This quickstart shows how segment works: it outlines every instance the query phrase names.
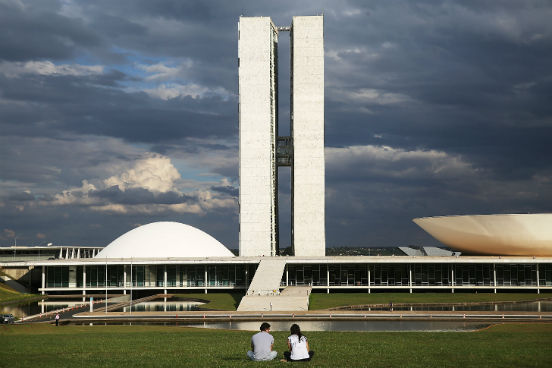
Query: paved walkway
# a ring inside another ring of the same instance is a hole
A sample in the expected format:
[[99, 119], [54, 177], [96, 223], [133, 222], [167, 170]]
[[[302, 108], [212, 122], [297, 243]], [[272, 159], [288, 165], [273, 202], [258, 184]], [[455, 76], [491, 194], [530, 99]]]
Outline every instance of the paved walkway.
[[4, 275], [0, 276], [1, 281], [0, 282], [4, 283], [11, 288], [18, 292], [27, 294], [29, 291], [27, 288], [18, 282], [14, 280], [8, 276]]
[[277, 293], [261, 295], [247, 295], [243, 297], [237, 310], [240, 311], [308, 311], [309, 302], [309, 298], [312, 288], [310, 287], [286, 287], [281, 293]]
[[426, 312], [406, 311], [399, 312], [381, 311], [366, 312], [362, 311], [340, 311], [318, 310], [315, 311], [282, 311], [278, 312], [262, 311], [251, 312], [227, 311], [198, 311], [176, 312], [134, 312], [130, 313], [116, 312], [104, 313], [100, 312], [88, 313], [80, 313], [74, 316], [72, 321], [81, 323], [109, 321], [119, 321], [134, 322], [138, 321], [147, 322], [192, 323], [203, 322], [248, 321], [295, 321], [335, 321], [396, 320], [462, 321], [498, 323], [507, 322], [535, 322], [552, 323], [552, 312], [489, 312], [481, 311], [461, 312], [439, 311]]

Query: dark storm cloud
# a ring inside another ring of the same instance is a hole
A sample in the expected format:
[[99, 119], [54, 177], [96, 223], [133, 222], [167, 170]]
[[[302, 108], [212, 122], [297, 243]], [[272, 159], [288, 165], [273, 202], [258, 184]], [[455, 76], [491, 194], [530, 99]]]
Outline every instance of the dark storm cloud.
[[[550, 104], [543, 103], [552, 92], [546, 87], [538, 92], [531, 88], [525, 89], [522, 85], [546, 85], [550, 77], [549, 61], [552, 57], [552, 32], [544, 14], [550, 14], [550, 7], [543, 3], [533, 2], [529, 4], [517, 2], [471, 6], [458, 2], [426, 3], [395, 2], [383, 7], [380, 3], [351, 2], [358, 8], [358, 20], [345, 23], [326, 21], [326, 28], [336, 27], [329, 37], [340, 40], [332, 45], [339, 58], [339, 64], [330, 57], [327, 63], [327, 77], [345, 89], [372, 88], [388, 93], [397, 93], [410, 97], [410, 101], [380, 106], [376, 101], [348, 101], [344, 107], [341, 100], [336, 102], [335, 90], [328, 90], [328, 140], [329, 144], [374, 143], [373, 134], [383, 135], [381, 143], [404, 147], [417, 147], [442, 148], [469, 156], [485, 165], [486, 147], [497, 147], [499, 151], [493, 161], [502, 165], [517, 157], [520, 150], [534, 150], [527, 156], [536, 156], [544, 147], [538, 143], [534, 149], [521, 142], [532, 141], [533, 137], [550, 135]], [[535, 164], [529, 157], [522, 164], [531, 166]], [[359, 111], [361, 105], [372, 113]], [[362, 34], [366, 42], [357, 42]], [[328, 40], [326, 50], [332, 49]]]
[[23, 202], [31, 201], [35, 200], [35, 197], [30, 193], [25, 192], [21, 192], [19, 193], [15, 193], [8, 196], [10, 197], [6, 198], [10, 201]]
[[[227, 180], [204, 185], [214, 193], [235, 197], [237, 189], [225, 183], [237, 183], [238, 128], [237, 83], [237, 22], [240, 16], [271, 16], [277, 25], [290, 25], [292, 15], [325, 14], [326, 142], [327, 150], [326, 204], [328, 245], [397, 245], [436, 242], [411, 223], [412, 217], [466, 213], [550, 212], [552, 137], [552, 6], [547, 1], [300, 1], [106, 1], [50, 1], [5, 1], [0, 4], [0, 109], [2, 196], [5, 203], [0, 220], [7, 228], [31, 239], [37, 231], [73, 242], [104, 244], [137, 225], [157, 220], [179, 220], [202, 228], [228, 244], [237, 245], [237, 218], [234, 209], [224, 208], [201, 215], [165, 213], [159, 215], [98, 213], [85, 206], [39, 206], [36, 197], [47, 203], [55, 201], [53, 195], [69, 188], [79, 188], [83, 179], [101, 179], [118, 174], [118, 166], [141, 157], [144, 152], [158, 152], [172, 159], [179, 170], [202, 168], [200, 175], [218, 175]], [[174, 191], [162, 196], [143, 189], [110, 189], [91, 191], [92, 198], [103, 203], [134, 205], [185, 203], [190, 199]], [[39, 61], [101, 67], [101, 72], [31, 72], [26, 63]], [[280, 87], [288, 88], [288, 34], [281, 34]], [[281, 169], [281, 202], [289, 207], [289, 171]], [[280, 100], [281, 121], [288, 119], [289, 101], [285, 95]], [[145, 69], [154, 66], [173, 69], [166, 75], [155, 75]], [[280, 210], [282, 224], [289, 224], [289, 208]], [[351, 146], [365, 147], [360, 155], [348, 154]], [[393, 155], [382, 153], [381, 146], [389, 146]], [[157, 88], [175, 89], [165, 96]], [[181, 171], [183, 178], [197, 175]]]
[[[52, 76], [39, 76], [16, 78], [0, 78], [2, 95], [5, 99], [26, 105], [24, 112], [16, 103], [1, 105], [0, 112], [7, 117], [0, 122], [7, 134], [35, 134], [44, 135], [48, 130], [50, 136], [69, 131], [76, 133], [101, 135], [122, 138], [130, 141], [153, 142], [168, 141], [185, 137], [228, 136], [237, 134], [237, 124], [233, 123], [234, 117], [235, 101], [225, 101], [216, 97], [197, 99], [187, 97], [166, 101], [152, 98], [143, 92], [127, 93], [113, 86], [125, 79], [124, 73], [111, 72], [106, 75], [77, 77], [69, 76], [56, 77]], [[36, 130], [28, 129], [34, 125]]]
[[0, 3], [0, 52], [0, 59], [13, 61], [39, 59], [45, 58], [52, 59], [63, 59], [75, 56], [82, 51], [81, 47], [98, 47], [101, 43], [101, 39], [94, 30], [87, 27], [77, 19], [72, 19], [58, 14], [59, 5], [57, 1], [42, 1], [37, 4], [28, 4], [24, 2], [7, 1]]
[[156, 194], [144, 188], [130, 188], [123, 191], [117, 186], [113, 186], [105, 189], [93, 191], [89, 193], [89, 196], [106, 200], [110, 203], [127, 205], [148, 204], [176, 204], [196, 201], [193, 197], [184, 195], [173, 191]]
[[212, 190], [220, 193], [229, 195], [232, 197], [233, 197], [237, 198], [239, 194], [239, 189], [231, 186], [212, 186], [211, 189]]

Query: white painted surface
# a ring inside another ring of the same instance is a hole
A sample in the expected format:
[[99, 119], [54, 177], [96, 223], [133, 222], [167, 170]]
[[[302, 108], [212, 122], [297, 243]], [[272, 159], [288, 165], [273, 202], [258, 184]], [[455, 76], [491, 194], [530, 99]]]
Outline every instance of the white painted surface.
[[465, 252], [479, 254], [521, 256], [552, 256], [552, 214], [516, 214], [452, 216], [417, 218], [413, 221], [442, 243], [454, 249]]
[[240, 311], [307, 311], [309, 306], [309, 297], [313, 287], [305, 286], [299, 287], [286, 287], [280, 294], [272, 295], [247, 295], [243, 297], [237, 310]]
[[292, 29], [292, 71], [293, 75], [292, 94], [292, 132], [294, 149], [292, 189], [293, 193], [292, 207], [293, 215], [292, 232], [295, 256], [325, 256], [325, 193], [324, 132], [324, 59], [323, 16], [302, 16], [293, 18]]
[[239, 242], [240, 256], [269, 256], [274, 255], [276, 244], [276, 218], [275, 175], [276, 171], [275, 154], [276, 115], [275, 106], [276, 89], [275, 82], [275, 52], [273, 42], [277, 41], [277, 33], [269, 17], [240, 17], [238, 50], [239, 64], [239, 97], [240, 101], [239, 126], [239, 169], [240, 191], [239, 197], [240, 205], [240, 233]]
[[185, 224], [174, 222], [155, 222], [134, 229], [122, 235], [107, 246], [93, 258], [116, 258], [120, 259], [139, 258], [152, 258], [191, 257], [232, 257], [233, 255], [224, 245], [208, 234], [194, 227]]
[[277, 258], [262, 259], [248, 288], [247, 294], [251, 294], [262, 295], [271, 294], [278, 291], [279, 289], [286, 262], [285, 260], [281, 260]]
[[68, 286], [71, 287], [77, 287], [77, 267], [75, 266], [70, 266], [69, 269], [69, 275]]

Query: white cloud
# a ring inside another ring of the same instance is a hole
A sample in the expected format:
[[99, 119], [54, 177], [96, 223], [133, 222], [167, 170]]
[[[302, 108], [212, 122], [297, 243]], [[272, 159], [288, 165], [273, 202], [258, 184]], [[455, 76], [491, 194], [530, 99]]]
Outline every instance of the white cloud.
[[143, 70], [148, 74], [145, 79], [148, 81], [153, 81], [168, 80], [176, 78], [184, 75], [186, 70], [192, 66], [192, 60], [188, 60], [178, 66], [170, 66], [160, 63], [150, 65], [144, 64], [137, 64], [137, 68]]
[[356, 47], [342, 48], [336, 48], [329, 50], [325, 50], [325, 56], [330, 59], [341, 62], [352, 56], [363, 59], [365, 61], [371, 61], [379, 59], [382, 55], [378, 52], [370, 50], [364, 46], [354, 46]]
[[203, 208], [197, 204], [191, 204], [183, 203], [166, 205], [168, 204], [149, 204], [131, 205], [113, 204], [108, 204], [94, 205], [90, 207], [93, 211], [123, 214], [135, 214], [152, 215], [161, 214], [169, 212], [180, 213], [204, 214]]
[[[150, 153], [144, 157], [132, 162], [132, 166], [128, 168], [121, 173], [102, 180], [93, 179], [89, 180], [83, 180], [81, 186], [71, 188], [55, 195], [53, 200], [41, 201], [41, 204], [62, 206], [77, 205], [87, 207], [94, 211], [124, 214], [161, 214], [169, 212], [178, 213], [190, 213], [202, 215], [211, 210], [222, 208], [236, 208], [236, 199], [227, 195], [206, 189], [201, 189], [185, 193], [181, 191], [181, 176], [168, 157]], [[108, 189], [116, 185], [121, 191], [138, 188], [145, 189], [156, 195], [170, 192], [183, 197], [182, 203], [140, 203], [134, 204], [112, 203], [109, 199], [96, 196], [94, 192]], [[228, 181], [223, 179], [218, 183], [210, 183], [222, 186], [228, 186]], [[201, 185], [196, 182], [195, 188]]]
[[72, 0], [60, 0], [61, 5], [59, 9], [59, 14], [70, 18], [74, 18], [87, 19], [86, 12], [81, 5]]
[[227, 100], [231, 95], [231, 93], [222, 87], [210, 88], [192, 83], [190, 84], [166, 83], [168, 84], [161, 84], [153, 88], [146, 89], [142, 90], [151, 96], [159, 99], [168, 100], [181, 97], [191, 97], [195, 99], [210, 96], [219, 96]]
[[175, 183], [181, 176], [168, 157], [157, 155], [150, 156], [136, 161], [133, 167], [118, 175], [116, 175], [104, 180], [104, 184], [108, 187], [117, 186], [123, 191], [129, 188], [143, 188], [155, 193], [162, 193], [176, 190]]
[[176, 66], [166, 64], [161, 62], [154, 64], [136, 64], [136, 68], [146, 73], [143, 79], [146, 83], [146, 86], [134, 87], [129, 88], [129, 91], [142, 91], [155, 98], [167, 100], [184, 97], [191, 97], [194, 99], [212, 96], [219, 96], [226, 100], [232, 96], [232, 93], [222, 87], [208, 87], [193, 82], [192, 74], [193, 60], [187, 59]]
[[343, 11], [342, 14], [347, 17], [351, 17], [360, 15], [363, 13], [361, 9], [347, 9]]
[[57, 65], [49, 61], [29, 61], [27, 62], [4, 62], [0, 63], [0, 72], [6, 76], [11, 78], [26, 74], [30, 74], [52, 76], [82, 76], [103, 74], [104, 70], [103, 66], [99, 65], [64, 64]]
[[395, 104], [411, 100], [409, 96], [403, 94], [386, 92], [381, 90], [368, 88], [362, 88], [357, 90], [347, 91], [342, 91], [342, 93], [346, 94], [349, 98], [357, 101], [362, 102], [379, 105], [388, 105]]
[[386, 41], [382, 43], [381, 46], [384, 49], [393, 49], [397, 48], [397, 45], [395, 43], [387, 41]]
[[90, 192], [96, 190], [95, 186], [87, 181], [83, 179], [81, 187], [74, 187], [57, 194], [54, 196], [54, 200], [51, 203], [55, 205], [64, 205], [79, 204], [81, 205], [92, 204], [94, 200], [88, 196]]
[[353, 175], [362, 178], [368, 176], [376, 178], [417, 179], [422, 178], [426, 179], [461, 178], [467, 175], [472, 176], [478, 171], [469, 163], [464, 161], [462, 157], [447, 154], [446, 152], [434, 150], [413, 150], [409, 151], [385, 146], [364, 145], [366, 146], [350, 146], [342, 148], [329, 147], [325, 149], [327, 173], [335, 177], [345, 175], [349, 178]]

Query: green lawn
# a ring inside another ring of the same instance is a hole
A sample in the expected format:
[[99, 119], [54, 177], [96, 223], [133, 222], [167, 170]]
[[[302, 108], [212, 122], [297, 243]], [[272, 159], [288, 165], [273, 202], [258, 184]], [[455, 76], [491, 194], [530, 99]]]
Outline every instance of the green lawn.
[[[201, 367], [239, 367], [280, 366], [285, 363], [275, 361], [262, 363], [246, 361], [245, 353], [249, 346], [251, 332], [195, 329], [175, 326], [59, 326], [33, 324], [18, 326], [0, 326], [0, 367], [69, 367], [82, 366], [109, 367], [174, 367], [178, 366]], [[311, 332], [307, 334], [312, 349], [317, 352], [313, 361], [301, 366], [351, 367], [550, 367], [552, 360], [552, 324], [506, 324], [475, 332], [451, 332], [431, 333], [409, 332]], [[282, 357], [287, 334], [283, 332], [275, 332], [275, 349], [279, 352], [278, 359]]]
[[179, 297], [194, 298], [207, 300], [210, 302], [201, 307], [204, 308], [216, 310], [220, 310], [235, 311], [239, 304], [243, 295], [242, 293], [207, 293], [209, 294], [201, 293], [185, 293], [181, 294], [174, 294]]
[[[342, 306], [368, 304], [411, 303], [464, 303], [479, 302], [502, 301], [514, 301], [531, 300], [552, 297], [552, 293], [545, 294], [523, 293], [453, 293], [374, 293], [370, 294], [366, 293], [311, 293], [309, 310], [324, 309]], [[175, 294], [180, 297], [197, 298], [211, 301], [202, 307], [215, 310], [236, 310], [243, 295], [240, 293], [182, 293], [184, 294]]]
[[374, 293], [370, 294], [366, 293], [333, 293], [329, 294], [321, 293], [312, 293], [310, 297], [309, 309], [313, 310], [320, 309], [325, 309], [342, 306], [369, 304], [409, 303], [461, 303], [503, 301], [514, 301], [531, 300], [543, 298], [551, 298], [552, 294], [520, 293], [476, 293], [411, 293]]
[[16, 291], [3, 284], [0, 283], [0, 305], [10, 303], [26, 302], [41, 299], [42, 297], [38, 295], [34, 294], [23, 294]]

